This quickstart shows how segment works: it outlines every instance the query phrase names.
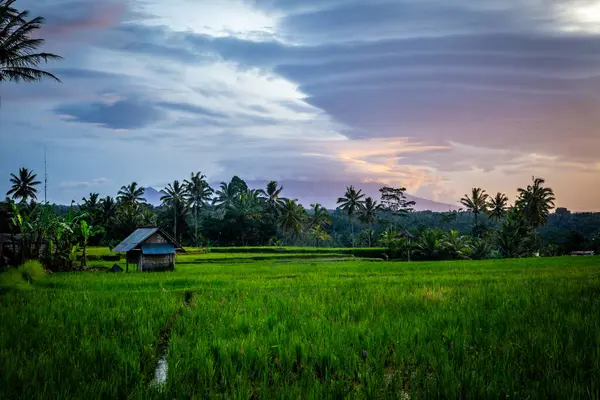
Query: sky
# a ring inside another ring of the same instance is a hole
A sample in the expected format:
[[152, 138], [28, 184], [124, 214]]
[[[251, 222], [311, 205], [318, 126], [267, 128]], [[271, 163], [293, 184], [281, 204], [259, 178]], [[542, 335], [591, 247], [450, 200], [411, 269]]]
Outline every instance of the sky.
[[526, 186], [534, 175], [545, 178], [557, 196], [557, 205], [578, 211], [600, 210], [600, 1], [596, 0], [178, 0], [17, 0], [16, 6], [47, 18], [40, 35], [47, 40], [42, 50], [62, 55], [65, 59], [47, 66], [63, 83], [16, 84], [3, 82], [0, 88], [0, 178], [0, 193], [8, 189], [8, 175], [24, 165], [43, 175], [45, 147], [47, 152], [49, 201], [68, 203], [92, 192], [114, 195], [122, 185], [133, 181], [157, 188], [201, 170], [214, 183], [238, 175], [244, 179], [312, 182], [357, 184], [378, 182], [405, 186], [412, 195], [454, 204], [475, 185], [490, 193], [505, 192], [514, 200], [517, 188]]

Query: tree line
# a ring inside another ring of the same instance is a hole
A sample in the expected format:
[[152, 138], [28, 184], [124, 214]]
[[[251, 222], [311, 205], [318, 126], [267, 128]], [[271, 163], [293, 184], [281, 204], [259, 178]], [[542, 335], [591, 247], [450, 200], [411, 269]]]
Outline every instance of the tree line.
[[[334, 210], [328, 210], [320, 204], [313, 204], [307, 210], [295, 199], [284, 198], [284, 188], [275, 181], [270, 181], [264, 189], [252, 189], [237, 175], [213, 189], [201, 172], [191, 173], [187, 179], [173, 181], [161, 191], [161, 205], [156, 207], [144, 201], [145, 189], [135, 182], [122, 186], [114, 197], [92, 193], [67, 207], [37, 203], [38, 187], [41, 183], [33, 171], [22, 167], [17, 174], [11, 174], [7, 201], [0, 208], [0, 231], [16, 234], [23, 233], [22, 238], [41, 245], [40, 239], [49, 237], [54, 248], [66, 237], [48, 228], [53, 217], [57, 226], [68, 226], [73, 238], [70, 244], [84, 250], [87, 245], [114, 246], [137, 228], [147, 226], [160, 226], [170, 232], [182, 245], [202, 247], [286, 245], [344, 247], [383, 247], [387, 257], [435, 260], [443, 259], [511, 257], [524, 257], [536, 254], [557, 255], [570, 250], [560, 236], [543, 234], [554, 207], [555, 195], [542, 178], [534, 178], [528, 186], [518, 189], [518, 196], [513, 205], [503, 192], [490, 197], [484, 189], [475, 188], [459, 200], [465, 210], [442, 213], [414, 212], [414, 203], [406, 199], [405, 188], [381, 187], [379, 199], [366, 196], [360, 189], [350, 185], [337, 201], [338, 207]], [[583, 239], [569, 231], [567, 243], [571, 245], [579, 239], [579, 247], [589, 243], [593, 248], [597, 232], [588, 233]], [[40, 251], [33, 246], [31, 252]]]

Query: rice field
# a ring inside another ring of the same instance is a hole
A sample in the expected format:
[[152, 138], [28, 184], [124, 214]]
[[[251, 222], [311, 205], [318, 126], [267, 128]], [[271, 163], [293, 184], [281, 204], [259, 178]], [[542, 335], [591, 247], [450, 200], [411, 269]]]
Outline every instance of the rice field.
[[[220, 260], [180, 262], [175, 272], [112, 274], [104, 271], [47, 275], [24, 285], [3, 284], [0, 295], [0, 398], [141, 398], [319, 398], [600, 398], [600, 263], [597, 257], [572, 257], [511, 260], [412, 263], [320, 258], [243, 260], [242, 253], [232, 253]], [[162, 364], [167, 380], [155, 382], [158, 364]]]

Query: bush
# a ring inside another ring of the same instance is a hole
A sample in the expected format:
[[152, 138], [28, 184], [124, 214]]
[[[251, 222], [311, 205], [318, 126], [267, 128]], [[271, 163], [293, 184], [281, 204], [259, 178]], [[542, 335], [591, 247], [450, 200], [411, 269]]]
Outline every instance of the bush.
[[45, 269], [39, 261], [35, 260], [29, 260], [24, 263], [19, 269], [21, 273], [24, 280], [30, 282], [38, 280], [44, 277], [46, 273]]
[[5, 286], [24, 286], [30, 283], [38, 280], [42, 278], [47, 274], [41, 263], [35, 260], [26, 261], [22, 266], [15, 268], [9, 268], [4, 272], [0, 274], [0, 285]]

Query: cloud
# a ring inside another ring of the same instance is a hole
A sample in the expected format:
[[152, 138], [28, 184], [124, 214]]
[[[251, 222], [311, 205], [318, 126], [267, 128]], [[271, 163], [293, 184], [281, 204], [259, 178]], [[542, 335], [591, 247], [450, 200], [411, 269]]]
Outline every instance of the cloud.
[[59, 184], [59, 189], [73, 189], [90, 188], [104, 185], [110, 181], [106, 178], [96, 178], [89, 181], [64, 181]]
[[118, 24], [124, 17], [128, 10], [127, 3], [110, 0], [99, 2], [93, 2], [72, 0], [66, 1], [42, 1], [22, 0], [17, 7], [29, 10], [33, 16], [42, 15], [47, 21], [42, 30], [44, 37], [53, 36], [68, 36], [79, 34], [83, 31], [96, 29], [99, 30], [109, 28]]
[[112, 104], [100, 103], [78, 104], [69, 104], [60, 106], [55, 109], [56, 114], [65, 114], [75, 117], [73, 121], [85, 123], [95, 123], [113, 129], [137, 129], [145, 127], [161, 119], [163, 115], [158, 108], [149, 103], [136, 99], [123, 99]]
[[[597, 187], [600, 137], [597, 133], [600, 80], [600, 37], [590, 21], [594, 13], [580, 14], [590, 2], [543, 2], [526, 0], [444, 1], [438, 0], [274, 0], [199, 2], [180, 0], [168, 4], [155, 0], [130, 0], [91, 2], [85, 0], [25, 1], [19, 4], [48, 19], [44, 49], [64, 55], [64, 60], [48, 67], [62, 78], [64, 84], [2, 85], [0, 175], [24, 165], [40, 170], [39, 157], [28, 152], [46, 143], [62, 154], [52, 174], [65, 182], [89, 182], [87, 177], [101, 175], [111, 180], [101, 187], [112, 194], [127, 180], [169, 182], [199, 168], [213, 179], [228, 179], [233, 173], [257, 180], [276, 179], [339, 182], [383, 181], [407, 185], [414, 191], [444, 200], [477, 184], [508, 192], [538, 173], [551, 178], [557, 192], [582, 209], [598, 202], [597, 194], [580, 201], [570, 195], [579, 187]], [[149, 159], [161, 159], [166, 166], [151, 172], [141, 166]]]

